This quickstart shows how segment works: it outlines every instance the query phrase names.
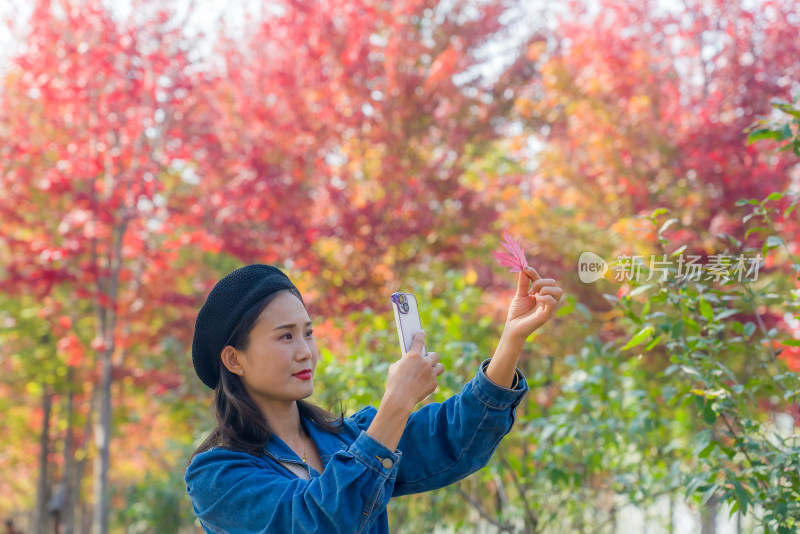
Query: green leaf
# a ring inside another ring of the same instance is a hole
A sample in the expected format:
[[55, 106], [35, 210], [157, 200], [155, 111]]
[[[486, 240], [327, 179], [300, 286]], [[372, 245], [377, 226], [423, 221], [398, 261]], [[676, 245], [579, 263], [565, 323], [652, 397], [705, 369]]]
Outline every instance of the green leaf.
[[752, 131], [748, 136], [747, 140], [747, 144], [749, 145], [757, 141], [765, 139], [771, 139], [779, 141], [783, 139], [781, 132], [765, 128]]
[[688, 375], [699, 376], [701, 376], [699, 372], [694, 368], [687, 365], [681, 365], [681, 371], [682, 371]]
[[546, 442], [549, 438], [549, 437], [553, 435], [557, 429], [557, 425], [553, 424], [548, 424], [543, 428], [542, 432], [539, 437], [539, 442]]
[[554, 468], [550, 470], [549, 477], [552, 484], [556, 485], [562, 480], [567, 480], [569, 476], [565, 472], [558, 468]]
[[677, 324], [684, 324], [686, 328], [687, 335], [693, 332], [699, 332], [700, 328], [699, 324], [691, 317], [686, 317], [683, 322]]
[[756, 329], [756, 325], [752, 322], [747, 322], [744, 326], [743, 331], [744, 329], [744, 337], [746, 338], [750, 338], [755, 331]]
[[632, 337], [620, 350], [627, 350], [640, 344], [649, 336], [655, 331], [652, 325], [650, 325], [643, 328]]
[[672, 326], [670, 333], [670, 336], [674, 339], [679, 339], [684, 331], [683, 325], [684, 326], [682, 321], [675, 321]]
[[652, 212], [650, 217], [654, 219], [655, 218], [663, 214], [665, 214], [669, 212], [669, 210], [665, 208], [658, 208]]
[[658, 336], [651, 341], [646, 345], [644, 349], [646, 352], [651, 350], [656, 346], [658, 345], [661, 339], [661, 336]]
[[796, 200], [791, 203], [791, 204], [784, 212], [784, 218], [788, 218], [797, 205], [797, 201]]
[[649, 283], [635, 288], [628, 293], [628, 296], [631, 297], [635, 296], [648, 290], [656, 286], [656, 284]]
[[568, 298], [565, 304], [560, 307], [556, 312], [556, 317], [562, 317], [567, 315], [571, 313], [575, 308], [575, 298], [570, 299]]
[[704, 495], [701, 502], [702, 505], [705, 505], [708, 500], [714, 495], [719, 488], [719, 484], [710, 484], [705, 487]]
[[774, 235], [770, 235], [765, 242], [765, 246], [767, 250], [780, 246], [783, 242], [781, 237]]
[[704, 473], [701, 473], [696, 476], [692, 478], [689, 482], [686, 487], [685, 497], [689, 497], [693, 493], [696, 491], [697, 487], [706, 483], [708, 479], [708, 475]]
[[774, 192], [769, 194], [765, 201], [766, 202], [774, 201], [783, 198], [783, 193], [779, 192]]
[[687, 245], [683, 245], [677, 249], [670, 254], [672, 256], [676, 256], [681, 254], [681, 253], [687, 249]]
[[705, 405], [706, 401], [704, 397], [700, 395], [695, 394], [694, 397], [695, 403], [699, 411], [700, 410], [701, 411], [705, 409]]
[[664, 223], [658, 231], [658, 235], [660, 235], [666, 231], [671, 225], [679, 221], [679, 219], [675, 218], [671, 218], [664, 222]]
[[745, 235], [745, 239], [747, 239], [752, 233], [759, 232], [765, 232], [770, 230], [768, 228], [758, 227], [754, 227], [756, 228], [751, 228], [746, 231]]
[[789, 103], [776, 103], [772, 106], [782, 111], [785, 113], [797, 118], [800, 118], [800, 109], [794, 107]]
[[735, 502], [731, 507], [729, 514], [729, 520], [738, 509], [739, 511], [740, 506], [739, 502]]
[[716, 322], [739, 313], [739, 310], [731, 308], [723, 311], [714, 317], [714, 321]]
[[723, 233], [719, 236], [726, 239], [737, 248], [741, 248], [742, 243], [736, 238], [735, 237], [728, 234]]
[[788, 339], [781, 341], [781, 343], [786, 346], [796, 347], [800, 347], [800, 340], [796, 339]]
[[716, 421], [717, 415], [715, 411], [713, 410], [711, 402], [707, 402], [704, 409], [703, 414], [703, 418], [706, 423], [710, 425]]
[[700, 300], [699, 305], [701, 314], [706, 320], [710, 322], [713, 318], [713, 308], [708, 302], [704, 300]]
[[734, 479], [733, 478], [732, 482], [734, 486], [735, 493], [737, 500], [741, 505], [742, 514], [746, 516], [747, 508], [749, 501], [749, 495], [746, 491], [741, 485], [738, 480]]
[[[698, 455], [699, 458], [706, 458], [713, 450], [717, 445], [717, 441], [711, 441]], [[703, 491], [699, 488], [698, 489], [699, 491]]]

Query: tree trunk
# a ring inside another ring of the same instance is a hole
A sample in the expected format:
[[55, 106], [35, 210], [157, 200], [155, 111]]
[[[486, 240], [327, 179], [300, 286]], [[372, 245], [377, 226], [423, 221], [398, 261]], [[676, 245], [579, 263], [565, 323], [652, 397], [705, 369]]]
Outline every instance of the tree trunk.
[[47, 534], [48, 516], [47, 506], [50, 496], [50, 485], [48, 459], [50, 442], [49, 437], [49, 432], [50, 420], [52, 412], [52, 395], [47, 384], [43, 384], [42, 409], [42, 423], [40, 439], [39, 475], [37, 487], [37, 491], [36, 508], [34, 518], [34, 532], [37, 534]]
[[72, 383], [74, 376], [74, 371], [72, 366], [68, 366], [67, 377], [67, 384], [68, 388], [66, 415], [66, 428], [64, 440], [62, 484], [64, 493], [64, 505], [62, 521], [63, 527], [63, 534], [73, 534], [74, 530], [74, 509], [76, 501], [74, 497], [74, 466], [73, 439], [72, 439], [74, 419], [74, 394]]
[[668, 534], [675, 534], [675, 496], [670, 493], [669, 496], [669, 517]]
[[122, 244], [128, 223], [127, 216], [114, 228], [114, 248], [108, 259], [110, 277], [98, 281], [98, 293], [106, 297], [108, 304], [97, 303], [98, 333], [103, 340], [103, 349], [101, 355], [101, 376], [98, 419], [95, 428], [95, 439], [98, 451], [94, 464], [94, 480], [95, 506], [92, 533], [97, 534], [108, 534], [108, 474], [110, 462], [111, 419], [112, 383], [113, 354], [115, 349], [115, 335], [117, 315], [116, 311], [119, 282], [119, 275], [122, 264]]
[[[583, 515], [584, 511], [579, 504], [578, 509], [573, 518], [573, 524], [576, 531], [580, 534], [585, 534], [585, 528], [584, 519]], [[582, 493], [581, 488], [577, 488], [578, 492], [578, 502], [583, 502], [584, 496]]]
[[701, 534], [716, 534], [716, 521], [718, 513], [718, 497], [714, 494], [707, 502], [705, 507], [702, 512]]
[[102, 366], [101, 373], [98, 417], [94, 431], [96, 445], [98, 452], [94, 462], [94, 501], [95, 505], [93, 517], [93, 526], [92, 533], [97, 534], [108, 534], [108, 474], [110, 457], [111, 417], [112, 348], [108, 347], [103, 352], [101, 362]]
[[[612, 504], [609, 513], [610, 517], [611, 529], [611, 534], [616, 534], [618, 526], [617, 517], [617, 509], [616, 504]], [[612, 498], [613, 500], [613, 493]]]
[[71, 490], [73, 511], [71, 513], [73, 516], [73, 525], [78, 524], [77, 532], [84, 533], [91, 532], [91, 527], [92, 511], [89, 511], [87, 505], [81, 501], [81, 488], [89, 456], [89, 441], [91, 434], [93, 417], [95, 402], [94, 394], [90, 400], [82, 434], [83, 438], [82, 450], [79, 457], [77, 453], [73, 454], [73, 458], [81, 457], [73, 463], [74, 466], [71, 480], [72, 484]]

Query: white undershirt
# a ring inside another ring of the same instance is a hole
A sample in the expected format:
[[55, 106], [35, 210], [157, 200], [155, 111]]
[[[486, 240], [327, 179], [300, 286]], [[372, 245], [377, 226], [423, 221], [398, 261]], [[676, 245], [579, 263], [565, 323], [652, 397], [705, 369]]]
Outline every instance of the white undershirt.
[[306, 480], [310, 480], [310, 476], [307, 470], [302, 466], [295, 463], [292, 463], [280, 461], [278, 462], [291, 471], [299, 477]]

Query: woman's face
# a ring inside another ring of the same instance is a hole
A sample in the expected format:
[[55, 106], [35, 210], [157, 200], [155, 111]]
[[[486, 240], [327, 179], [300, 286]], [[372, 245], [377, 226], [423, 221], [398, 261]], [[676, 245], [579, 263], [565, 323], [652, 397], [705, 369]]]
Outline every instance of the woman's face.
[[[255, 402], [262, 406], [271, 402], [283, 402], [294, 401], [308, 397], [313, 394], [313, 376], [319, 357], [319, 351], [312, 330], [311, 320], [301, 300], [289, 291], [283, 291], [261, 312], [249, 337], [248, 350], [238, 352], [238, 359], [243, 372], [240, 377], [246, 389]], [[307, 369], [311, 369], [311, 379], [305, 380], [292, 375]]]

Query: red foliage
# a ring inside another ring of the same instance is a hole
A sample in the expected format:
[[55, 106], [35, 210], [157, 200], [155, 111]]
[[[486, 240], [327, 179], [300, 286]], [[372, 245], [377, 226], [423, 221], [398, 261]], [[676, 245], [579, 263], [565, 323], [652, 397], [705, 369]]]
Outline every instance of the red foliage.
[[504, 90], [524, 82], [518, 77], [507, 77], [488, 90], [473, 81], [459, 88], [452, 77], [479, 63], [473, 52], [500, 28], [501, 3], [481, 3], [478, 18], [466, 18], [460, 3], [439, 22], [427, 2], [380, 2], [373, 0], [328, 0], [308, 3], [284, 2], [282, 15], [266, 18], [247, 31], [244, 51], [238, 42], [223, 39], [218, 52], [226, 58], [224, 80], [216, 90], [213, 122], [202, 131], [206, 144], [194, 158], [207, 173], [193, 211], [203, 214], [203, 227], [211, 229], [220, 248], [238, 257], [271, 262], [291, 258], [292, 266], [314, 275], [314, 285], [326, 294], [328, 310], [362, 308], [395, 284], [406, 269], [436, 260], [462, 267], [465, 251], [479, 242], [498, 215], [495, 206], [463, 182], [467, 147], [485, 150], [485, 143], [501, 135], [490, 122], [507, 114], [511, 103]]
[[[798, 164], [792, 156], [774, 157], [764, 143], [748, 146], [745, 129], [757, 119], [770, 113], [771, 99], [792, 100], [792, 80], [800, 79], [800, 64], [794, 59], [800, 55], [800, 8], [795, 0], [777, 0], [751, 7], [719, 0], [694, 0], [668, 6], [659, 3], [605, 0], [590, 14], [584, 3], [573, 2], [567, 16], [562, 17], [554, 39], [560, 44], [542, 61], [544, 76], [534, 79], [526, 94], [538, 100], [541, 115], [531, 115], [533, 126], [541, 127], [541, 117], [547, 119], [549, 144], [567, 168], [557, 167], [556, 172], [575, 181], [593, 202], [600, 200], [604, 209], [597, 216], [613, 222], [617, 217], [651, 212], [656, 205], [671, 208], [691, 219], [691, 227], [743, 237], [742, 214], [733, 206], [741, 198], [764, 198], [768, 193], [785, 189], [790, 182], [790, 170]], [[786, 221], [786, 236], [800, 236], [796, 221]]]
[[[9, 294], [30, 294], [38, 298], [56, 293], [67, 304], [94, 303], [100, 313], [128, 320], [161, 307], [161, 299], [169, 301], [175, 288], [166, 283], [151, 289], [135, 315], [129, 313], [143, 277], [153, 272], [173, 280], [175, 268], [185, 268], [156, 243], [169, 238], [184, 225], [197, 222], [171, 207], [185, 204], [182, 190], [169, 173], [188, 154], [191, 141], [185, 134], [205, 78], [192, 70], [181, 31], [160, 23], [166, 11], [141, 24], [119, 24], [100, 1], [92, 0], [59, 13], [47, 0], [36, 3], [25, 50], [13, 59], [0, 105], [2, 152], [0, 171], [4, 193], [0, 199], [1, 243], [6, 252], [0, 290]], [[69, 360], [78, 361], [73, 347], [79, 340], [73, 335], [62, 340]], [[71, 320], [65, 317], [52, 319], [62, 333], [68, 332]], [[101, 351], [106, 342], [98, 338], [90, 347]], [[72, 314], [92, 315], [92, 309], [72, 309]], [[192, 238], [195, 243], [204, 242], [202, 233]]]

